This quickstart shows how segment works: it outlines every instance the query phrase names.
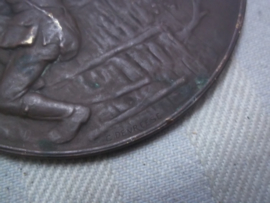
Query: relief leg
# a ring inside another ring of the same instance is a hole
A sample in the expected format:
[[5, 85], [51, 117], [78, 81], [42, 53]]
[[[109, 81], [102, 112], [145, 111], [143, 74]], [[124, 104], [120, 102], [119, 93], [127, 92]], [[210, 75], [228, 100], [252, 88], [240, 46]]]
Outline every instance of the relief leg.
[[48, 134], [51, 141], [58, 143], [63, 143], [71, 140], [84, 122], [89, 118], [90, 114], [89, 108], [78, 105], [57, 101], [51, 99], [34, 92], [30, 91], [34, 83], [38, 80], [49, 62], [48, 60], [43, 60], [33, 54], [28, 50], [24, 49], [22, 50], [18, 50], [12, 57], [0, 81], [0, 111], [3, 113], [35, 119], [46, 120], [55, 120], [61, 122]]
[[49, 138], [52, 142], [59, 143], [64, 143], [69, 141], [74, 138], [80, 127], [84, 123], [89, 119], [90, 115], [90, 109], [81, 105], [71, 104], [56, 101], [35, 93], [28, 93], [21, 99], [23, 103], [21, 109], [23, 109], [23, 115], [29, 118], [44, 120], [50, 120], [61, 121], [58, 125], [49, 132]]

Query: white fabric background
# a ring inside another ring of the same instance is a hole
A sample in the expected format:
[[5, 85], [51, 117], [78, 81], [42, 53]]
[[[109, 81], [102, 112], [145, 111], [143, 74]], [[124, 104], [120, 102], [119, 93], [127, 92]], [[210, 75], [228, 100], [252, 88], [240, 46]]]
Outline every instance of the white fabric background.
[[192, 203], [196, 202], [249, 203], [270, 203], [270, 93], [269, 89], [270, 81], [270, 0], [249, 0], [245, 25], [239, 45], [227, 70], [223, 72], [217, 83], [197, 105], [188, 112], [187, 116], [178, 122], [168, 130], [145, 142], [120, 152], [100, 157], [66, 161], [56, 160], [31, 160], [0, 155], [0, 203], [6, 203], [68, 203], [104, 203], [125, 203], [136, 202], [140, 203], [163, 202], [170, 203], [181, 202]]

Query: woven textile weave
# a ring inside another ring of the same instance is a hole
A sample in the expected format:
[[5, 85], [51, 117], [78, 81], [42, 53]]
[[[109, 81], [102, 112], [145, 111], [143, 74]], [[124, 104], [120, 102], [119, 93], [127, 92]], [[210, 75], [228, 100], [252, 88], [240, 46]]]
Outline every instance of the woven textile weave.
[[270, 81], [270, 0], [249, 0], [245, 25], [236, 51], [227, 69], [223, 72], [216, 85], [189, 111], [187, 115], [168, 129], [147, 141], [120, 152], [99, 157], [76, 160], [32, 160], [0, 155], [0, 203], [111, 203], [178, 203], [182, 202], [189, 203], [221, 203], [270, 203], [270, 93], [269, 89]]

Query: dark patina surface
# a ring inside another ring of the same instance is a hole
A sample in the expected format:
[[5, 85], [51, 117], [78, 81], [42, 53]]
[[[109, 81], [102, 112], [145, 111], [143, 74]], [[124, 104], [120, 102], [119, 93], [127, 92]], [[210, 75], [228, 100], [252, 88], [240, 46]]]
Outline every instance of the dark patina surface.
[[142, 139], [164, 128], [176, 119], [202, 95], [217, 77], [224, 67], [234, 48], [242, 26], [246, 2], [245, 0], [140, 0], [133, 1], [115, 0], [0, 0], [0, 150], [8, 152], [36, 156], [67, 157], [94, 154], [118, 148]]

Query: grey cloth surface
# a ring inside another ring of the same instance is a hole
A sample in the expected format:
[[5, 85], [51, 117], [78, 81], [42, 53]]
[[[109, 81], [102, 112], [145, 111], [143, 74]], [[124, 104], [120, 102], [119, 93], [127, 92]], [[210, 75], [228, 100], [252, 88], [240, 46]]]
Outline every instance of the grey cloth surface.
[[217, 83], [197, 105], [190, 110], [186, 116], [168, 129], [153, 138], [142, 143], [120, 152], [103, 156], [78, 160], [31, 160], [0, 155], [0, 203], [49, 203], [96, 203], [129, 203], [133, 202], [142, 203], [161, 202], [172, 203], [179, 202], [194, 203], [198, 202], [247, 203], [270, 203], [270, 93], [269, 89], [270, 81], [270, 0], [249, 0], [245, 24], [237, 49], [227, 70], [223, 72]]

